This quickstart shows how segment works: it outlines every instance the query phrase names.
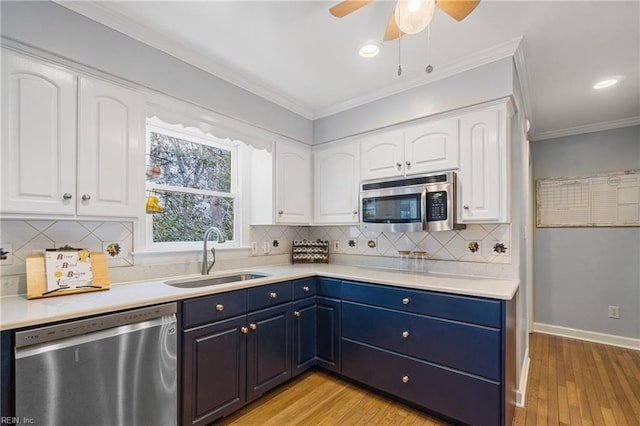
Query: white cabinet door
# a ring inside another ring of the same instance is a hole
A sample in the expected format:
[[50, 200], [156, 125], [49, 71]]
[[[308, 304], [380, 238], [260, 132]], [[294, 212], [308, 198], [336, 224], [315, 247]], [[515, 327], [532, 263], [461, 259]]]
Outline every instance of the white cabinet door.
[[447, 119], [437, 121], [431, 121], [409, 127], [404, 132], [405, 145], [404, 152], [405, 159], [404, 166], [406, 175], [458, 169], [459, 165], [459, 156], [458, 119]]
[[462, 223], [485, 222], [509, 222], [509, 159], [508, 144], [509, 114], [506, 105], [484, 109], [460, 117], [460, 163], [458, 193], [459, 199], [458, 220]]
[[144, 198], [142, 178], [144, 170], [142, 127], [143, 122], [141, 97], [135, 92], [113, 84], [81, 76], [79, 85], [78, 178], [77, 184], [78, 198], [77, 211], [78, 215], [135, 217]]
[[358, 208], [359, 202], [360, 150], [359, 141], [337, 143], [328, 148], [324, 147], [314, 151], [314, 223], [323, 224], [353, 224], [359, 222]]
[[75, 214], [76, 129], [76, 79], [74, 74], [6, 50], [2, 50], [2, 138], [0, 155], [2, 159], [1, 213], [18, 214]]
[[378, 179], [383, 178], [400, 176], [404, 176], [404, 144], [403, 131], [397, 130], [395, 131], [371, 135], [362, 139], [361, 148], [361, 176], [362, 180]]
[[276, 210], [275, 221], [279, 224], [309, 224], [311, 215], [311, 153], [310, 148], [298, 143], [281, 140], [276, 142]]

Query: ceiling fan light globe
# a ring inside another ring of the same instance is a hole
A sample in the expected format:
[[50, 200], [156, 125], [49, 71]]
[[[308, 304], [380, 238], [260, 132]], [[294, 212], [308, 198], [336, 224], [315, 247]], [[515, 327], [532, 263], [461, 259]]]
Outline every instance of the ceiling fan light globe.
[[394, 14], [397, 26], [404, 34], [415, 34], [420, 32], [426, 28], [430, 23], [433, 17], [435, 10], [435, 0], [398, 0], [396, 5]]

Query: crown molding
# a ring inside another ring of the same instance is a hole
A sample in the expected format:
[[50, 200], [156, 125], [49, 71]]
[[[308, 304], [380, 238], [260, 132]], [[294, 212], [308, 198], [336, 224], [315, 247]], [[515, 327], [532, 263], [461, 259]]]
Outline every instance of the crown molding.
[[387, 86], [378, 90], [370, 92], [365, 96], [355, 98], [315, 112], [313, 119], [317, 119], [325, 117], [387, 97], [402, 92], [416, 88], [478, 67], [484, 65], [506, 58], [514, 56], [522, 42], [522, 36], [514, 39], [504, 42], [490, 48], [480, 50], [457, 60], [442, 64], [437, 67], [437, 71], [432, 74], [425, 74], [421, 73], [400, 83]]
[[531, 140], [533, 142], [570, 136], [595, 132], [640, 125], [640, 116], [590, 124], [568, 128], [543, 132], [534, 135]]
[[188, 47], [128, 17], [105, 6], [101, 2], [87, 1], [75, 1], [69, 2], [61, 0], [52, 0], [57, 4], [99, 23], [170, 55], [258, 96], [310, 120], [313, 119], [313, 112], [302, 105], [286, 97], [279, 95], [277, 90], [256, 83], [243, 75], [239, 70], [235, 70], [214, 60], [202, 50]]
[[525, 47], [523, 38], [521, 36], [520, 42], [515, 51], [513, 56], [514, 64], [520, 88], [520, 93], [522, 100], [522, 105], [518, 105], [522, 110], [525, 119], [529, 119], [531, 128], [529, 130], [529, 134], [533, 136], [535, 129], [535, 123], [532, 122], [532, 109], [531, 100], [530, 75], [527, 64]]

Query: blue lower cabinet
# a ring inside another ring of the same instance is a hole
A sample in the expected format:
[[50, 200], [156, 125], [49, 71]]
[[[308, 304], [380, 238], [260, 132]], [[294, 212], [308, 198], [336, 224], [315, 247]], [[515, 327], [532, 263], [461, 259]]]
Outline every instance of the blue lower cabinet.
[[245, 315], [184, 332], [182, 336], [182, 409], [181, 416], [183, 425], [205, 425], [222, 416], [229, 414], [245, 404], [246, 364], [246, 338], [242, 331], [246, 321]]
[[316, 345], [317, 343], [316, 355], [317, 365], [328, 370], [338, 373], [341, 371], [340, 359], [341, 327], [341, 300], [324, 297], [316, 297]]
[[312, 297], [298, 301], [293, 304], [293, 332], [292, 375], [296, 376], [310, 368], [316, 364], [316, 299]]
[[342, 302], [342, 336], [446, 366], [499, 381], [501, 377], [501, 330], [477, 325], [447, 320], [348, 302]]
[[251, 401], [269, 390], [291, 378], [291, 358], [292, 346], [291, 342], [292, 304], [285, 304], [247, 314], [248, 329], [247, 342], [247, 400]]
[[345, 339], [342, 340], [342, 374], [352, 379], [460, 422], [473, 425], [484, 425], [489, 426], [501, 424], [501, 383], [462, 373], [364, 344]]

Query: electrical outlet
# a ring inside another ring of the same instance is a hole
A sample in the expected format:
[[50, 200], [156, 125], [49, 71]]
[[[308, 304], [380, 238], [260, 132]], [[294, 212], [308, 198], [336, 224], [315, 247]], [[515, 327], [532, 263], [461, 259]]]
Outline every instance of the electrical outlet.
[[340, 244], [338, 240], [334, 240], [333, 243], [333, 249], [335, 252], [339, 252], [340, 250]]
[[268, 254], [270, 251], [270, 242], [266, 241], [264, 241], [263, 244], [263, 254]]
[[251, 242], [251, 254], [253, 255], [257, 255], [258, 251], [258, 246], [257, 242]]
[[611, 318], [616, 319], [620, 319], [620, 307], [618, 306], [609, 306], [608, 309], [608, 317]]

